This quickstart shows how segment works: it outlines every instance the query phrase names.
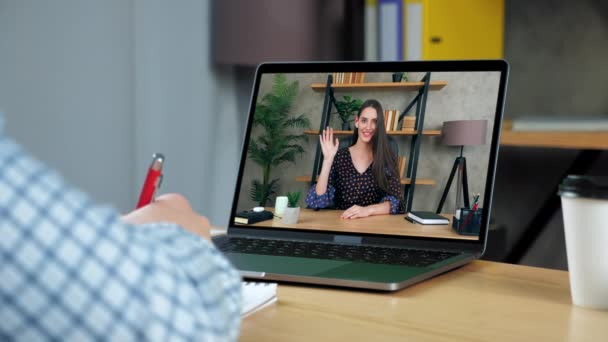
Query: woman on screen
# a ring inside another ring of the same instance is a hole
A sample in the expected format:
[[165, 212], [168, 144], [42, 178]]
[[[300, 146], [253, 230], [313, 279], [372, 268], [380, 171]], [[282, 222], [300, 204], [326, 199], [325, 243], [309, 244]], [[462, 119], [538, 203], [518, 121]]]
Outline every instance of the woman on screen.
[[390, 147], [385, 128], [382, 106], [377, 100], [371, 99], [364, 102], [360, 108], [355, 118], [355, 126], [350, 147], [339, 149], [339, 140], [333, 138], [333, 128], [326, 128], [319, 137], [324, 159], [317, 183], [312, 185], [306, 199], [307, 205], [311, 208], [326, 208], [332, 204], [338, 209], [345, 210], [341, 217], [345, 219], [350, 219], [366, 217], [374, 215], [397, 214], [402, 212], [402, 196], [400, 182], [397, 169], [397, 158]]

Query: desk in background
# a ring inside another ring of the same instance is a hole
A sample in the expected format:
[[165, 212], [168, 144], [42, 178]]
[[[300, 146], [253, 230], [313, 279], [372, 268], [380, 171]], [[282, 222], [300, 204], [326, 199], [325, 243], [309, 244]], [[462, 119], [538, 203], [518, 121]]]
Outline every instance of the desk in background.
[[476, 340], [495, 341], [499, 340], [510, 341], [608, 341], [608, 312], [579, 308], [571, 304], [567, 272], [481, 261], [476, 261], [459, 269], [394, 293], [368, 292], [328, 288], [287, 285], [278, 285], [278, 303], [243, 319], [240, 341], [398, 341], [421, 340], [467, 341]]
[[[505, 121], [501, 134], [500, 146], [519, 147], [572, 149], [580, 150], [579, 154], [561, 176], [560, 180], [571, 174], [586, 174], [599, 158], [602, 151], [608, 149], [608, 131], [587, 132], [581, 131], [512, 131], [512, 122]], [[555, 184], [554, 192], [550, 193], [516, 242], [504, 261], [511, 263], [518, 263], [542, 233], [550, 220], [560, 208], [560, 199], [556, 194], [559, 183]]]
[[[249, 225], [255, 227], [270, 226], [278, 228], [286, 228], [319, 230], [339, 232], [368, 233], [409, 236], [477, 240], [477, 236], [458, 235], [451, 227], [452, 214], [441, 214], [450, 219], [449, 225], [430, 225], [414, 224], [404, 219], [405, 214], [395, 215], [380, 215], [357, 219], [341, 219], [342, 210], [316, 210], [301, 208], [298, 223], [293, 225], [283, 224], [280, 219], [276, 218], [271, 221], [264, 221]], [[272, 208], [265, 209], [272, 211]]]

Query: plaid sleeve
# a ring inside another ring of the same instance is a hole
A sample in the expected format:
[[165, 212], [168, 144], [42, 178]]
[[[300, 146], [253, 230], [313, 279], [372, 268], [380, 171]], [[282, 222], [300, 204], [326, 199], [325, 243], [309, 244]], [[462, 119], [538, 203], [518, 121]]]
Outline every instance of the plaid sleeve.
[[164, 223], [134, 226], [121, 222], [116, 211], [110, 208], [96, 206], [82, 193], [68, 187], [58, 175], [25, 154], [19, 146], [0, 134], [0, 340], [36, 341], [41, 340], [111, 340], [124, 341], [149, 340], [235, 340], [238, 336], [240, 316], [240, 277], [225, 258], [208, 242], [172, 224]]

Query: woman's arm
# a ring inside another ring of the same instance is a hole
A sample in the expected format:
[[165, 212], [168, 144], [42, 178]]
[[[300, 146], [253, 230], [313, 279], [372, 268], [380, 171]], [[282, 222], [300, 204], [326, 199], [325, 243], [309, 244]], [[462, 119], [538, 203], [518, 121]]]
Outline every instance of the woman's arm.
[[334, 172], [333, 163], [339, 144], [338, 138], [333, 143], [333, 130], [329, 128], [327, 130], [323, 130], [323, 134], [319, 136], [324, 158], [320, 173], [316, 184], [311, 185], [310, 189], [306, 198], [306, 204], [311, 208], [325, 208], [333, 202], [335, 191], [335, 189], [332, 185], [332, 180], [335, 177]]
[[332, 160], [324, 159], [322, 165], [320, 174], [319, 174], [317, 182], [315, 186], [315, 191], [318, 196], [322, 195], [326, 193], [328, 188], [329, 182], [329, 177], [331, 169], [333, 162], [333, 157]]
[[402, 198], [400, 181], [399, 177], [391, 176], [389, 171], [388, 173], [389, 181], [389, 188], [390, 194], [386, 192], [379, 203], [363, 207], [361, 206], [355, 205], [346, 210], [341, 216], [341, 218], [348, 219], [360, 218], [377, 215], [398, 214], [402, 212]]
[[391, 208], [390, 202], [384, 202], [380, 203], [366, 206], [361, 206], [355, 205], [346, 210], [341, 216], [341, 218], [346, 219], [352, 219], [378, 215], [383, 215], [390, 214]]
[[333, 128], [325, 129], [319, 137], [323, 155], [324, 158], [321, 169], [315, 189], [316, 195], [323, 195], [327, 190], [328, 186], [328, 182], [332, 164], [339, 147], [339, 141], [336, 137], [334, 144], [333, 135]]

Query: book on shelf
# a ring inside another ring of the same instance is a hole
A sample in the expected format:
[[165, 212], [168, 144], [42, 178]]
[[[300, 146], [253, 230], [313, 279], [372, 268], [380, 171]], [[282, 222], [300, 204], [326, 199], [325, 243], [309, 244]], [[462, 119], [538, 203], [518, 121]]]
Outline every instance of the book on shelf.
[[401, 129], [403, 131], [413, 131], [415, 128], [416, 117], [414, 116], [409, 116], [407, 115], [402, 118], [402, 122]]
[[540, 116], [536, 117], [523, 117], [517, 118], [512, 120], [512, 131], [580, 131], [584, 132], [599, 131], [608, 131], [608, 117], [578, 117], [574, 116], [566, 117], [545, 117]]
[[253, 210], [245, 210], [247, 211], [242, 211], [236, 214], [235, 217], [234, 222], [238, 224], [252, 224], [263, 221], [273, 219], [273, 213], [269, 211], [254, 212]]
[[427, 211], [412, 211], [407, 214], [407, 218], [408, 217], [417, 222], [422, 224], [437, 225], [445, 225], [449, 224], [449, 219], [433, 212]]
[[332, 73], [333, 83], [334, 84], [349, 84], [364, 83], [365, 73], [357, 72], [352, 72], [346, 73], [342, 72], [340, 73]]
[[387, 132], [392, 131], [394, 131], [396, 126], [397, 126], [398, 116], [398, 111], [393, 109], [386, 109], [385, 112], [385, 124], [386, 130]]
[[398, 159], [398, 166], [399, 178], [403, 178], [404, 176], [406, 165], [406, 157], [404, 156], [400, 156]]
[[383, 115], [385, 126], [386, 127], [388, 127], [388, 110], [385, 109]]
[[403, 60], [403, 4], [402, 0], [378, 0], [378, 30], [379, 56], [379, 60], [384, 61], [388, 61]]
[[378, 61], [378, 49], [379, 48], [378, 41], [378, 5], [377, 0], [365, 0], [364, 15], [364, 36], [365, 58], [366, 61]]
[[392, 129], [393, 131], [397, 131], [398, 130], [399, 118], [400, 112], [398, 110], [394, 109], [393, 108], [394, 116], [394, 117]]

